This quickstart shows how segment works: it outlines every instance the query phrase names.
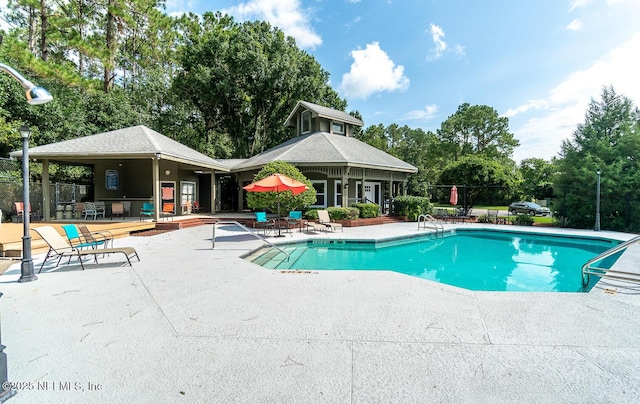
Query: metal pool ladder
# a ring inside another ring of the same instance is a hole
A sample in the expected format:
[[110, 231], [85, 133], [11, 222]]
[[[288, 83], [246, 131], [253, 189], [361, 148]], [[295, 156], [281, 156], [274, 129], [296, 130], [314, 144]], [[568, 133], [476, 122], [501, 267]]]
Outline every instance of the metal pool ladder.
[[611, 256], [623, 250], [636, 243], [640, 243], [640, 236], [639, 235], [602, 253], [586, 262], [582, 267], [582, 285], [584, 289], [588, 284], [590, 275], [598, 276], [602, 278], [606, 278], [620, 280], [635, 283], [640, 283], [640, 272], [635, 272], [619, 271], [606, 268], [593, 267], [592, 264], [596, 262]]
[[422, 224], [422, 228], [426, 230], [428, 224], [436, 231], [436, 237], [438, 234], [438, 230], [440, 230], [442, 235], [444, 235], [444, 226], [436, 219], [430, 215], [426, 214], [422, 214], [418, 216], [418, 230], [420, 230]]
[[281, 248], [275, 245], [269, 241], [257, 235], [248, 228], [242, 224], [237, 221], [228, 220], [226, 221], [217, 221], [213, 224], [212, 245], [212, 249], [216, 248], [215, 247], [216, 229], [217, 224], [232, 224], [237, 226], [244, 230], [247, 233], [262, 241], [281, 252], [286, 256], [286, 261], [289, 261], [290, 255], [285, 251]]

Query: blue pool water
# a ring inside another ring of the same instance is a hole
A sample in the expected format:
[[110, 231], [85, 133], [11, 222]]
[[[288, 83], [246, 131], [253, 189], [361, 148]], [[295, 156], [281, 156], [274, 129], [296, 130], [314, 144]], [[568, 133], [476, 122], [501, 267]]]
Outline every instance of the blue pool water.
[[[287, 262], [282, 253], [272, 250], [251, 260], [267, 268], [305, 270], [388, 270], [473, 290], [498, 291], [541, 291], [574, 292], [583, 291], [581, 268], [584, 263], [602, 252], [616, 245], [617, 241], [598, 239], [554, 236], [484, 230], [459, 231], [436, 237], [432, 235], [381, 243], [360, 241], [326, 240], [311, 240], [305, 243], [291, 244], [284, 248], [291, 256]], [[604, 267], [612, 265], [618, 255], [598, 265]], [[598, 279], [592, 276], [592, 285]]]

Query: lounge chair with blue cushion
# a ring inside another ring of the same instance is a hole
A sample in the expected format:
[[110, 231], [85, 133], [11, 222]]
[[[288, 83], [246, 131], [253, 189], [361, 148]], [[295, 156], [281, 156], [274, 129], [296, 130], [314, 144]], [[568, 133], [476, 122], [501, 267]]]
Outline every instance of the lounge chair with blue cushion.
[[69, 257], [69, 263], [72, 257], [77, 257], [83, 270], [85, 269], [82, 258], [86, 256], [93, 256], [97, 264], [97, 255], [104, 254], [119, 253], [125, 255], [128, 264], [132, 267], [131, 258], [136, 257], [140, 262], [140, 259], [136, 251], [133, 247], [120, 247], [100, 249], [82, 249], [71, 246], [52, 226], [42, 226], [32, 229], [49, 245], [49, 250], [38, 272], [40, 273], [46, 261], [52, 258], [58, 258], [57, 267], [63, 257]]
[[275, 222], [272, 220], [267, 219], [267, 217], [266, 212], [254, 212], [256, 218], [255, 221], [255, 227], [258, 228], [262, 228], [263, 230], [264, 235], [268, 234], [267, 233], [267, 230], [272, 231], [275, 227]]
[[61, 225], [63, 229], [70, 245], [74, 248], [82, 249], [83, 248], [95, 248], [99, 245], [97, 243], [93, 243], [87, 242], [82, 238], [76, 225], [72, 224]]

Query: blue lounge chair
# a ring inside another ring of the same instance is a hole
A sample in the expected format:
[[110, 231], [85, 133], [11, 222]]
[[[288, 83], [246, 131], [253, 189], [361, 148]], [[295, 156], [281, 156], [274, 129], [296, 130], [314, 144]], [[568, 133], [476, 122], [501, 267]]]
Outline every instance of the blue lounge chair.
[[68, 224], [62, 226], [67, 238], [70, 245], [74, 248], [80, 249], [85, 248], [96, 248], [98, 245], [98, 243], [94, 243], [88, 242], [82, 238], [79, 232], [77, 227], [73, 224]]
[[267, 217], [266, 212], [254, 212], [254, 213], [256, 217], [255, 221], [255, 225], [254, 227], [258, 228], [262, 228], [263, 230], [264, 235], [268, 234], [267, 233], [267, 230], [271, 231], [275, 228], [275, 224], [273, 220], [271, 220], [267, 219]]

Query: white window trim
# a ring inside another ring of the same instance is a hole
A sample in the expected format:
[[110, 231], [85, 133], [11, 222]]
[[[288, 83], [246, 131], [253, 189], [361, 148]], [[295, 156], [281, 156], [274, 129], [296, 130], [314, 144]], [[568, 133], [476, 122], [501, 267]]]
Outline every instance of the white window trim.
[[[372, 186], [375, 195], [375, 191], [376, 185], [379, 185], [378, 199], [382, 201], [382, 184], [376, 181], [365, 181], [365, 186]], [[357, 181], [356, 184], [356, 198], [360, 200], [360, 202], [364, 202], [363, 200], [363, 196], [360, 195], [361, 187], [361, 181]], [[374, 199], [375, 201], [375, 197], [374, 195]]]
[[[301, 113], [301, 127], [300, 129], [302, 134], [310, 133], [311, 132], [312, 122], [312, 115], [310, 110], [306, 110]], [[304, 128], [305, 116], [308, 115], [309, 127], [305, 132]]]
[[[345, 125], [343, 122], [337, 121], [332, 121], [331, 124], [331, 132], [337, 134], [344, 135], [345, 133]], [[334, 125], [337, 124], [341, 126], [341, 131], [335, 131], [334, 129]]]
[[[196, 200], [197, 200], [197, 183], [194, 181], [180, 181], [180, 195], [181, 193], [180, 201], [180, 205], [183, 211], [183, 213], [187, 213], [188, 211], [186, 208], [186, 202], [188, 199], [191, 204]], [[193, 186], [193, 190], [192, 199], [187, 198], [191, 194], [187, 194], [183, 193], [184, 187], [186, 185], [191, 185]]]
[[[338, 180], [334, 182], [334, 206], [337, 207], [342, 207], [342, 195], [345, 190], [342, 189], [342, 180]], [[340, 190], [340, 192], [337, 191]]]
[[316, 194], [319, 195], [324, 195], [324, 204], [322, 205], [311, 205], [308, 207], [315, 208], [326, 208], [327, 206], [327, 181], [325, 180], [311, 180], [312, 185], [317, 183], [320, 184], [320, 183], [324, 184], [324, 193]]

